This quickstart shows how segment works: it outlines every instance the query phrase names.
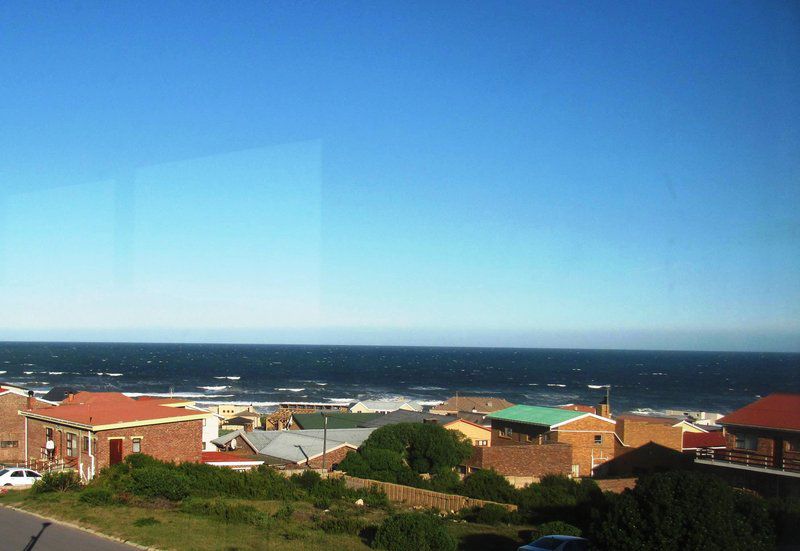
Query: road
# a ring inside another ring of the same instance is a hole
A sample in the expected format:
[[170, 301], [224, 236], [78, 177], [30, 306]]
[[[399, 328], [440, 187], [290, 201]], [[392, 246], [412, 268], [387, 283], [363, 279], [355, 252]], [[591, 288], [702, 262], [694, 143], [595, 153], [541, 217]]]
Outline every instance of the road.
[[70, 527], [56, 523], [52, 523], [34, 515], [17, 511], [0, 506], [0, 548], [5, 551], [133, 551], [134, 547], [113, 541]]

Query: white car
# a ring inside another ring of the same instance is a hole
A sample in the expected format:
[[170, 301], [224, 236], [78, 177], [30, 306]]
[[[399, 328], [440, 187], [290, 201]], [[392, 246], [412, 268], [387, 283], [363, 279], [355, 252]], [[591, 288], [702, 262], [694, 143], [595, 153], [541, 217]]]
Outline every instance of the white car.
[[527, 545], [518, 548], [518, 551], [587, 551], [589, 548], [589, 540], [580, 537], [560, 535], [548, 535], [540, 538]]
[[0, 471], [0, 486], [26, 486], [31, 485], [35, 482], [40, 479], [42, 475], [35, 471], [22, 468], [5, 468]]

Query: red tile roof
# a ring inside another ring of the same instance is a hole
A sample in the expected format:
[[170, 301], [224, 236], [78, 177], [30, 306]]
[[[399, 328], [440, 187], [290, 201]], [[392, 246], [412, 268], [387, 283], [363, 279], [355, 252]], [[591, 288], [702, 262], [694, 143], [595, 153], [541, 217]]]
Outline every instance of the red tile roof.
[[721, 431], [717, 431], [705, 433], [693, 433], [688, 431], [683, 433], [683, 441], [682, 448], [688, 450], [702, 448], [722, 448], [726, 447], [726, 440]]
[[725, 425], [736, 425], [800, 431], [800, 394], [776, 393], [760, 399], [719, 419], [717, 423]]
[[258, 459], [254, 457], [248, 457], [228, 452], [210, 451], [204, 451], [202, 454], [202, 463], [215, 463], [226, 462], [230, 463], [235, 462], [250, 462]]
[[34, 416], [45, 416], [54, 420], [96, 427], [100, 426], [161, 420], [168, 422], [179, 421], [183, 418], [199, 418], [207, 414], [193, 410], [163, 406], [146, 401], [142, 402], [128, 398], [119, 393], [78, 393], [76, 400], [82, 395], [92, 394], [89, 396], [81, 396], [82, 402], [62, 403], [61, 405], [33, 410], [27, 410], [23, 412]]
[[79, 404], [102, 403], [117, 403], [134, 402], [134, 399], [119, 392], [96, 392], [82, 391], [75, 394], [70, 402], [69, 398], [63, 403]]

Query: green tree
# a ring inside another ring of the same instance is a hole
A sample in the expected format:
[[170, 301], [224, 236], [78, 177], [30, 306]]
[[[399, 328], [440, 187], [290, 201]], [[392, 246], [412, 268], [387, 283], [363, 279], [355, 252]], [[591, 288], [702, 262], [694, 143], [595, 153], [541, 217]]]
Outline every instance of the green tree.
[[464, 478], [461, 494], [470, 497], [478, 499], [507, 503], [514, 501], [516, 496], [516, 490], [508, 481], [505, 477], [492, 470], [480, 470]]
[[472, 453], [472, 445], [461, 433], [445, 429], [439, 425], [422, 423], [404, 423], [382, 427], [373, 432], [362, 446], [364, 450], [376, 448], [393, 451], [400, 454], [409, 466], [417, 473], [436, 473], [449, 470], [465, 461]]
[[390, 551], [455, 551], [457, 546], [455, 539], [450, 535], [439, 518], [427, 513], [405, 513], [388, 517], [378, 528], [373, 543], [373, 547]]
[[774, 548], [774, 533], [764, 500], [735, 490], [718, 478], [693, 472], [676, 471], [654, 475], [640, 480], [635, 488], [610, 499], [607, 509], [592, 527], [590, 536], [600, 548], [638, 550], [697, 549], [720, 550], [765, 550]]

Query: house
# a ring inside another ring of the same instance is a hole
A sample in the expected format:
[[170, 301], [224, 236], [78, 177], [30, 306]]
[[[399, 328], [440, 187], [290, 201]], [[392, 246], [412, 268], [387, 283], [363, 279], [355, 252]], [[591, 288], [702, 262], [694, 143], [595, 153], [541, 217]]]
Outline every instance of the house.
[[445, 415], [455, 415], [463, 412], [480, 414], [484, 415], [510, 407], [515, 405], [502, 398], [477, 396], [456, 396], [447, 399], [445, 402], [431, 409], [431, 413], [435, 413]]
[[56, 403], [59, 403], [67, 399], [70, 394], [76, 394], [80, 391], [72, 387], [57, 386], [54, 387], [42, 396], [43, 399], [49, 401]]
[[18, 413], [24, 418], [26, 438], [24, 445], [24, 457], [30, 461], [61, 461], [77, 470], [83, 479], [91, 479], [99, 469], [121, 462], [128, 454], [145, 453], [164, 461], [187, 462], [200, 462], [202, 457], [203, 420], [212, 417], [211, 413], [183, 407], [172, 407], [147, 400], [135, 400], [120, 393], [80, 392], [60, 405], [36, 408], [32, 399]]
[[465, 419], [457, 418], [453, 420], [442, 424], [445, 429], [457, 431], [464, 435], [474, 446], [489, 446], [491, 442], [491, 428], [475, 423]]
[[677, 451], [683, 451], [684, 434], [703, 434], [708, 433], [707, 429], [696, 426], [686, 419], [659, 415], [647, 415], [628, 413], [624, 413], [616, 417], [616, 432], [625, 448], [637, 448], [648, 443], [653, 442]]
[[395, 411], [400, 410], [422, 412], [423, 408], [419, 403], [411, 401], [393, 400], [380, 401], [378, 400], [365, 400], [357, 402], [350, 407], [349, 411], [353, 413], [379, 413], [384, 414]]
[[325, 419], [327, 419], [327, 425], [328, 429], [358, 428], [364, 423], [383, 416], [378, 413], [366, 413], [332, 412], [328, 413], [317, 412], [313, 413], [297, 413], [293, 414], [289, 426], [289, 430], [323, 429], [325, 424]]
[[483, 469], [490, 469], [502, 475], [514, 486], [519, 488], [532, 483], [539, 482], [542, 477], [549, 475], [560, 475], [571, 476], [573, 469], [573, 454], [571, 445], [562, 443], [546, 443], [539, 445], [508, 445], [495, 447], [485, 446], [476, 446], [473, 450], [473, 454], [460, 469], [463, 475], [470, 474]]
[[760, 399], [719, 419], [717, 423], [722, 424], [728, 449], [709, 455], [718, 460], [723, 460], [734, 466], [756, 466], [760, 468], [800, 474], [800, 394], [776, 393]]
[[224, 435], [214, 441], [219, 450], [246, 456], [256, 456], [267, 464], [284, 469], [309, 468], [322, 468], [324, 455], [326, 468], [331, 468], [340, 462], [348, 453], [357, 449], [375, 429], [330, 429], [326, 431], [319, 430], [271, 431], [255, 430], [251, 432], [238, 431]]
[[29, 407], [33, 409], [52, 407], [56, 403], [33, 397], [33, 392], [18, 386], [4, 383], [0, 383], [0, 465], [23, 463], [25, 459], [24, 447], [25, 439], [25, 420], [18, 414], [19, 410]]
[[205, 413], [212, 413], [209, 417], [203, 419], [203, 427], [202, 438], [204, 451], [216, 451], [216, 446], [211, 442], [219, 436], [220, 424], [224, 419], [221, 415], [214, 413], [209, 409], [198, 406], [192, 401], [176, 398], [167, 398], [147, 396], [142, 396], [137, 399], [141, 401], [149, 401], [152, 403], [169, 407], [179, 407]]
[[231, 418], [225, 419], [221, 429], [226, 430], [230, 430], [234, 431], [239, 430], [251, 431], [255, 429], [255, 420], [251, 417], [237, 416]]
[[597, 466], [614, 457], [618, 439], [614, 429], [616, 424], [614, 420], [593, 413], [569, 410], [553, 407], [522, 405], [516, 405], [509, 408], [491, 413], [487, 416], [491, 421], [491, 447], [527, 445], [539, 445], [553, 443], [570, 444], [572, 451], [571, 476], [590, 476]]
[[216, 411], [215, 413], [225, 418], [233, 417], [245, 413], [256, 413], [254, 406], [250, 405], [249, 406], [245, 406], [233, 404], [222, 404], [216, 406]]
[[289, 410], [295, 412], [309, 413], [319, 411], [332, 411], [345, 412], [349, 410], [352, 404], [351, 402], [343, 401], [339, 401], [335, 402], [282, 402], [278, 404], [278, 410]]

